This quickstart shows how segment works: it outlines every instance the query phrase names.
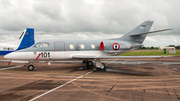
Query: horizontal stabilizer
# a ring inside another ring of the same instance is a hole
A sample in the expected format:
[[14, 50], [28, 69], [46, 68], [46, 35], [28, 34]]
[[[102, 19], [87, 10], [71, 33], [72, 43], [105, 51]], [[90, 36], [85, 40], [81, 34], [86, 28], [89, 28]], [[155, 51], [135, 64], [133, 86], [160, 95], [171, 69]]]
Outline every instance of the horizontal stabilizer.
[[159, 32], [170, 30], [173, 30], [171, 29], [162, 29], [164, 30], [159, 30], [150, 32], [142, 33], [138, 33], [130, 34], [130, 36], [137, 36], [141, 35], [154, 33]]

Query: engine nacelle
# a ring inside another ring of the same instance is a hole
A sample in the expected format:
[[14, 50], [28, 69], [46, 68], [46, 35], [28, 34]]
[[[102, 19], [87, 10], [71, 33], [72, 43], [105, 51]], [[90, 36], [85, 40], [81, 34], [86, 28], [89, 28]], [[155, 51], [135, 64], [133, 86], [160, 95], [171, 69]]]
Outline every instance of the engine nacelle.
[[103, 51], [105, 46], [104, 42], [101, 42], [100, 45], [100, 50]]

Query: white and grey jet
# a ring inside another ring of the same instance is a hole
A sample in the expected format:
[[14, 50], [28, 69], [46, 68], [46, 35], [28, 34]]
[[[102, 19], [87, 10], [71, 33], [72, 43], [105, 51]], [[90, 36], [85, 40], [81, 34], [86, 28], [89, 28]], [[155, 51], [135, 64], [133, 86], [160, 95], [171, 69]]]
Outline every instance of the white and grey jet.
[[52, 60], [81, 60], [89, 66], [93, 66], [93, 64], [92, 60], [95, 60], [97, 69], [105, 69], [105, 64], [101, 62], [101, 59], [116, 58], [145, 58], [150, 56], [117, 56], [117, 55], [134, 50], [142, 46], [142, 44], [148, 34], [163, 31], [170, 30], [172, 29], [167, 29], [150, 32], [149, 31], [153, 23], [153, 21], [146, 21], [141, 24], [123, 36], [119, 38], [110, 39], [88, 40], [62, 40], [64, 39], [56, 40], [45, 40], [37, 43], [31, 47], [26, 49], [21, 50], [5, 55], [4, 57], [11, 60], [11, 62], [25, 63], [28, 64], [28, 69], [30, 70], [30, 71], [34, 69], [34, 67], [32, 63], [36, 61], [46, 61], [50, 65]]

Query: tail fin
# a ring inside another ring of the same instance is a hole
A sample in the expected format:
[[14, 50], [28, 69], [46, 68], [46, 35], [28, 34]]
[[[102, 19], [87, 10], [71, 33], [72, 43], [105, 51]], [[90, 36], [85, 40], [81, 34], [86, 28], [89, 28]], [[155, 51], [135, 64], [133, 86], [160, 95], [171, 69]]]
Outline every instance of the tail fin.
[[23, 49], [29, 47], [30, 47], [35, 43], [34, 38], [34, 29], [32, 28], [26, 28], [22, 34], [21, 35], [19, 39], [21, 40], [20, 44], [17, 50]]
[[148, 34], [136, 35], [137, 34], [150, 32], [149, 31], [154, 21], [146, 21], [144, 22], [129, 32], [120, 38], [119, 40], [133, 42], [133, 43], [137, 43], [142, 44], [147, 35]]

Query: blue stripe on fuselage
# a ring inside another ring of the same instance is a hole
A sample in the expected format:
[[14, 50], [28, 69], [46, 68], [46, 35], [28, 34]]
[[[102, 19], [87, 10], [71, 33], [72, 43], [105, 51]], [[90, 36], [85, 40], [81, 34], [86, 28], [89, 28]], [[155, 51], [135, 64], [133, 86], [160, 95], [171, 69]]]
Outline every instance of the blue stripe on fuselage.
[[0, 55], [5, 55], [9, 53], [13, 52], [15, 51], [0, 51]]

